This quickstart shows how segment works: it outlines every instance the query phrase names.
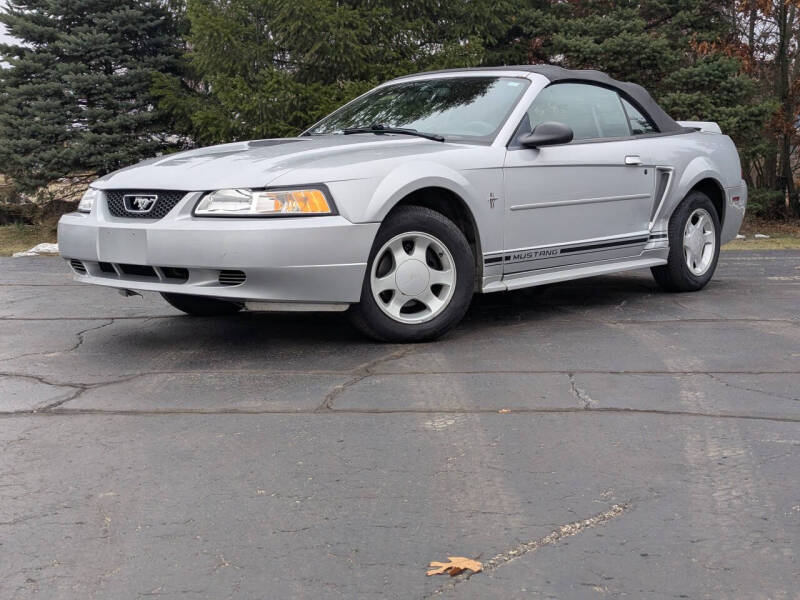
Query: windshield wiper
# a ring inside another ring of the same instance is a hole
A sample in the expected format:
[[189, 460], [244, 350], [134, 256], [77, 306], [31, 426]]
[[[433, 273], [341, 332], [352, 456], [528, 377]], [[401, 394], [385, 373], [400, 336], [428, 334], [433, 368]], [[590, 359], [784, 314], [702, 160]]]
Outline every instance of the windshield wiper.
[[409, 128], [400, 128], [388, 127], [382, 124], [374, 124], [367, 127], [351, 128], [344, 129], [342, 133], [346, 135], [364, 133], [369, 133], [382, 134], [389, 133], [410, 135], [441, 142], [446, 141], [443, 136], [436, 134], [421, 132], [417, 130]]

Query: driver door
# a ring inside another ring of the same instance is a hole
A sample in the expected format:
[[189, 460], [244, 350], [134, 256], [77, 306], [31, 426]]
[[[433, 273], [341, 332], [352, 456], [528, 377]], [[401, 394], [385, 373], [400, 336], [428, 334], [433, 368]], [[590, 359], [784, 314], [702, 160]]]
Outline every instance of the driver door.
[[541, 91], [531, 105], [514, 141], [542, 122], [557, 121], [572, 127], [575, 139], [569, 144], [528, 149], [514, 142], [508, 148], [505, 163], [505, 240], [504, 275], [634, 256], [641, 252], [649, 237], [649, 221], [654, 202], [655, 174], [652, 157], [648, 155], [648, 140], [634, 137], [622, 100], [616, 91], [595, 85], [580, 83], [555, 83]]

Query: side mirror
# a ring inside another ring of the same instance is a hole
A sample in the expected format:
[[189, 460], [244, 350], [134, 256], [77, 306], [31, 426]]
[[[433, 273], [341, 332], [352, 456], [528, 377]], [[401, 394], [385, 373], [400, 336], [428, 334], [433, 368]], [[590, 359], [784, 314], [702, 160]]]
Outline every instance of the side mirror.
[[530, 134], [521, 137], [519, 141], [524, 147], [535, 148], [546, 146], [571, 143], [574, 135], [572, 129], [563, 123], [555, 122], [544, 122], [536, 126]]

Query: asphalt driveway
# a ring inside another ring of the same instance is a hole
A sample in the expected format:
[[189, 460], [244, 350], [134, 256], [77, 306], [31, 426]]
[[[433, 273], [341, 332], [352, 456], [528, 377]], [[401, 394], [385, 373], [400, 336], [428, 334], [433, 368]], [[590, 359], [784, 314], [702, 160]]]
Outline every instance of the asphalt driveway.
[[[662, 294], [644, 271], [477, 299], [463, 324], [438, 343], [410, 346], [373, 344], [359, 337], [339, 315], [254, 315], [201, 319], [184, 318], [157, 297], [123, 298], [114, 291], [75, 284], [61, 259], [0, 259], [0, 599], [168, 598], [603, 598], [800, 598], [800, 252], [724, 252], [718, 273], [705, 292], [681, 295]], [[426, 564], [449, 556], [478, 557], [487, 569], [471, 578], [425, 577]]]

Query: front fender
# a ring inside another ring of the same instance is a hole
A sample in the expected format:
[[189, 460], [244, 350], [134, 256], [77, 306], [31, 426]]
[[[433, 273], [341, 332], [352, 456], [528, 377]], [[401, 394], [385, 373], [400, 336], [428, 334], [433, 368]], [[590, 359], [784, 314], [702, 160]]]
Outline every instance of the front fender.
[[341, 214], [354, 223], [371, 222], [381, 222], [396, 204], [408, 195], [423, 188], [434, 187], [445, 189], [461, 197], [474, 213], [476, 198], [481, 196], [475, 185], [483, 184], [482, 179], [476, 177], [476, 182], [472, 182], [459, 172], [442, 164], [420, 161], [400, 164], [382, 177], [337, 181], [328, 183]]
[[432, 187], [443, 188], [458, 195], [470, 206], [474, 206], [476, 194], [471, 183], [460, 173], [446, 166], [434, 163], [418, 161], [406, 163], [395, 168], [381, 180], [375, 189], [364, 211], [363, 218], [367, 221], [382, 221], [395, 205], [408, 195], [420, 189]]
[[386, 173], [376, 177], [328, 183], [341, 214], [354, 223], [382, 222], [393, 208], [408, 195], [425, 188], [440, 188], [448, 191], [461, 199], [470, 213], [477, 229], [480, 251], [489, 252], [501, 250], [503, 241], [503, 218], [504, 212], [502, 159], [504, 155], [504, 148], [493, 154], [487, 149], [482, 149], [480, 154], [470, 148], [468, 154], [461, 155], [453, 162], [458, 164], [458, 169], [442, 162], [427, 160], [415, 160], [395, 165]]

